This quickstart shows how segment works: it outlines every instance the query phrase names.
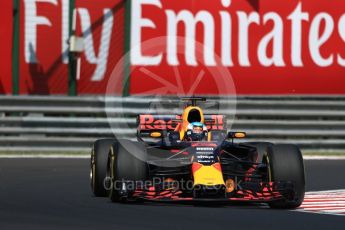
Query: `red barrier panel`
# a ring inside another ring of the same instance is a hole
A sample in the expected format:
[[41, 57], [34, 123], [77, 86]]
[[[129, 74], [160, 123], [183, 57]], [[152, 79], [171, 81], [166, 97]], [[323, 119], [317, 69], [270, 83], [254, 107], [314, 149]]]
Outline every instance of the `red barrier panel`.
[[[137, 43], [162, 36], [159, 45], [154, 46], [149, 42], [138, 49], [137, 55], [132, 55], [132, 76], [130, 92], [134, 94], [158, 93], [181, 94], [188, 92], [198, 80], [198, 76], [204, 71], [202, 80], [192, 93], [216, 94], [221, 93], [214, 83], [216, 76], [210, 73], [210, 69], [226, 67], [231, 75], [237, 94], [345, 94], [345, 1], [341, 0], [328, 1], [324, 0], [305, 0], [301, 1], [293, 0], [280, 1], [264, 0], [244, 0], [240, 1], [220, 0], [213, 1], [203, 0], [181, 1], [167, 1], [161, 0], [144, 1], [140, 0], [132, 2], [132, 34], [137, 39]], [[195, 50], [193, 42], [182, 40], [176, 42], [175, 36], [186, 37], [201, 43], [201, 47]], [[169, 83], [159, 80], [158, 76], [167, 80], [172, 85], [177, 86], [179, 80], [184, 87], [171, 87], [169, 91], [165, 86]], [[180, 81], [176, 69], [181, 73]], [[204, 44], [209, 49], [204, 49]]]
[[12, 16], [13, 10], [12, 1], [2, 1], [0, 9], [0, 51], [1, 49], [0, 61], [1, 65], [0, 70], [0, 94], [10, 94], [12, 91], [12, 64], [11, 66], [12, 60]]
[[[103, 0], [102, 5], [100, 1], [77, 1], [78, 15], [79, 20], [77, 24], [78, 26], [78, 33], [82, 36], [84, 36], [85, 47], [86, 51], [82, 53], [81, 68], [81, 76], [79, 81], [78, 79], [78, 94], [103, 94], [105, 93], [109, 77], [114, 67], [124, 54], [124, 26], [125, 24], [124, 19], [125, 9], [123, 0]], [[88, 10], [90, 15], [91, 25], [88, 24], [88, 18], [87, 14]], [[87, 33], [91, 29], [92, 33], [92, 37]], [[82, 34], [83, 28], [85, 32]]]
[[62, 5], [63, 1], [38, 1], [31, 0], [27, 1], [21, 1], [20, 30], [20, 94], [66, 94], [68, 86], [68, 73], [67, 64], [63, 63], [62, 47], [63, 31], [62, 26], [64, 17], [68, 16], [68, 12], [64, 8], [67, 4]]
[[[69, 21], [69, 0], [28, 0], [21, 1], [20, 54], [20, 94], [67, 94], [68, 88], [68, 57], [67, 52], [68, 46], [67, 41], [69, 37], [68, 31]], [[77, 33], [84, 37], [85, 45], [85, 50], [81, 55], [81, 70], [80, 79], [77, 80], [77, 88], [78, 94], [103, 94], [112, 68], [123, 54], [123, 36], [124, 15], [123, 0], [109, 0], [87, 1], [76, 0], [77, 16]]]

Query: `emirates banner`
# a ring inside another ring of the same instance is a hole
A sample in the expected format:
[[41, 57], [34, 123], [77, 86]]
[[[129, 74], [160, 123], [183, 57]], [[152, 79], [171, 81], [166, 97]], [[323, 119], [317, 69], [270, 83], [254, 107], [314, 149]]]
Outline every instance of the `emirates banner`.
[[[168, 0], [132, 0], [130, 9], [126, 12], [124, 0], [102, 0], [88, 1], [76, 0], [76, 16], [77, 34], [83, 38], [84, 50], [80, 55], [81, 59], [80, 77], [77, 81], [78, 94], [94, 94], [115, 93], [108, 87], [113, 75], [119, 78], [124, 77], [123, 60], [129, 60], [129, 89], [122, 89], [123, 82], [115, 80], [118, 84], [116, 93], [121, 94], [126, 90], [131, 94], [305, 94], [345, 94], [345, 1], [341, 0], [328, 1], [324, 0], [191, 0], [184, 1]], [[68, 94], [68, 52], [69, 0], [22, 0], [20, 6], [20, 94]], [[12, 10], [12, 3], [6, 3], [1, 10], [1, 34], [3, 54], [1, 60], [0, 93], [11, 93], [11, 78], [12, 14], [4, 13]], [[130, 50], [127, 54], [124, 47], [127, 42]], [[129, 20], [125, 21], [125, 13], [129, 14]]]
[[[214, 1], [204, 0], [186, 1], [140, 0], [132, 2], [131, 43], [133, 50], [131, 58], [132, 69], [131, 93], [150, 93], [154, 88], [158, 89], [163, 93], [187, 93], [197, 84], [194, 93], [202, 93], [217, 94], [219, 90], [214, 82], [222, 76], [214, 76], [209, 70], [225, 67], [230, 74], [237, 94], [345, 94], [345, 1], [307, 0], [302, 1], [292, 0], [275, 1], [271, 0], [259, 0], [255, 1], [243, 0], [218, 0]], [[162, 85], [183, 85], [170, 90]], [[152, 39], [144, 46], [139, 44]], [[157, 79], [163, 78], [170, 83]], [[156, 46], [152, 43], [161, 44]]]

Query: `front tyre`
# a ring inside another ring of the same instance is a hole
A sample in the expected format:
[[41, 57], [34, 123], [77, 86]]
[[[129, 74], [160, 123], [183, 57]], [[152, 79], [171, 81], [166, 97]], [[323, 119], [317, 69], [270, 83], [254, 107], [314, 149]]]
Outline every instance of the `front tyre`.
[[147, 157], [146, 148], [142, 143], [129, 141], [130, 140], [122, 140], [117, 143], [111, 146], [109, 155], [108, 160], [107, 173], [107, 177], [111, 178], [111, 186], [109, 194], [109, 198], [114, 202], [125, 201], [130, 198], [135, 188], [135, 181], [146, 181], [148, 173]]
[[116, 139], [99, 139], [94, 142], [91, 153], [90, 181], [91, 187], [93, 194], [97, 197], [103, 197], [107, 196], [107, 192], [105, 187], [104, 184], [104, 180], [106, 176], [108, 154], [111, 146], [115, 143], [116, 143]]
[[294, 186], [294, 196], [291, 200], [287, 199], [274, 202], [270, 203], [270, 207], [275, 208], [280, 208], [291, 209], [299, 207], [302, 203], [304, 198], [305, 190], [305, 178], [303, 158], [301, 152], [298, 147], [294, 145], [285, 144], [283, 145], [274, 145], [270, 146], [267, 150], [267, 157], [269, 172], [270, 181], [276, 182], [279, 181], [291, 181]]

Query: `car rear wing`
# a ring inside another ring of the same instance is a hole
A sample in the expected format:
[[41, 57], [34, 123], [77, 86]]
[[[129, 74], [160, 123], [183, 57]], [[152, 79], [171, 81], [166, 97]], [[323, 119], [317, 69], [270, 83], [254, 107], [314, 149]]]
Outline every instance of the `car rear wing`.
[[[182, 122], [181, 116], [177, 115], [158, 115], [146, 114], [142, 114], [137, 116], [137, 127], [139, 135], [146, 134], [150, 135], [151, 133], [158, 132], [162, 133], [164, 131], [174, 131], [178, 125]], [[221, 130], [226, 129], [226, 120], [224, 115], [204, 115], [205, 122], [206, 128], [207, 126], [208, 131]]]

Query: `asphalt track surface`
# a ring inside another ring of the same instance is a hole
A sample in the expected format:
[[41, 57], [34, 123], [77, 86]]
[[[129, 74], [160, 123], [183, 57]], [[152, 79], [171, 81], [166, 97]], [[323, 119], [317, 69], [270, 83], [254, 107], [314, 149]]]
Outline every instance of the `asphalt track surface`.
[[[112, 203], [106, 198], [96, 198], [91, 195], [89, 183], [89, 160], [83, 159], [0, 159], [0, 230], [33, 229], [127, 229], [258, 229], [277, 229], [281, 230], [288, 229], [345, 229], [345, 216], [326, 215], [282, 210], [274, 210], [260, 206], [214, 206], [210, 207], [176, 204], [120, 204]], [[340, 160], [306, 160], [307, 191], [329, 190], [336, 189], [345, 189], [345, 160]]]

